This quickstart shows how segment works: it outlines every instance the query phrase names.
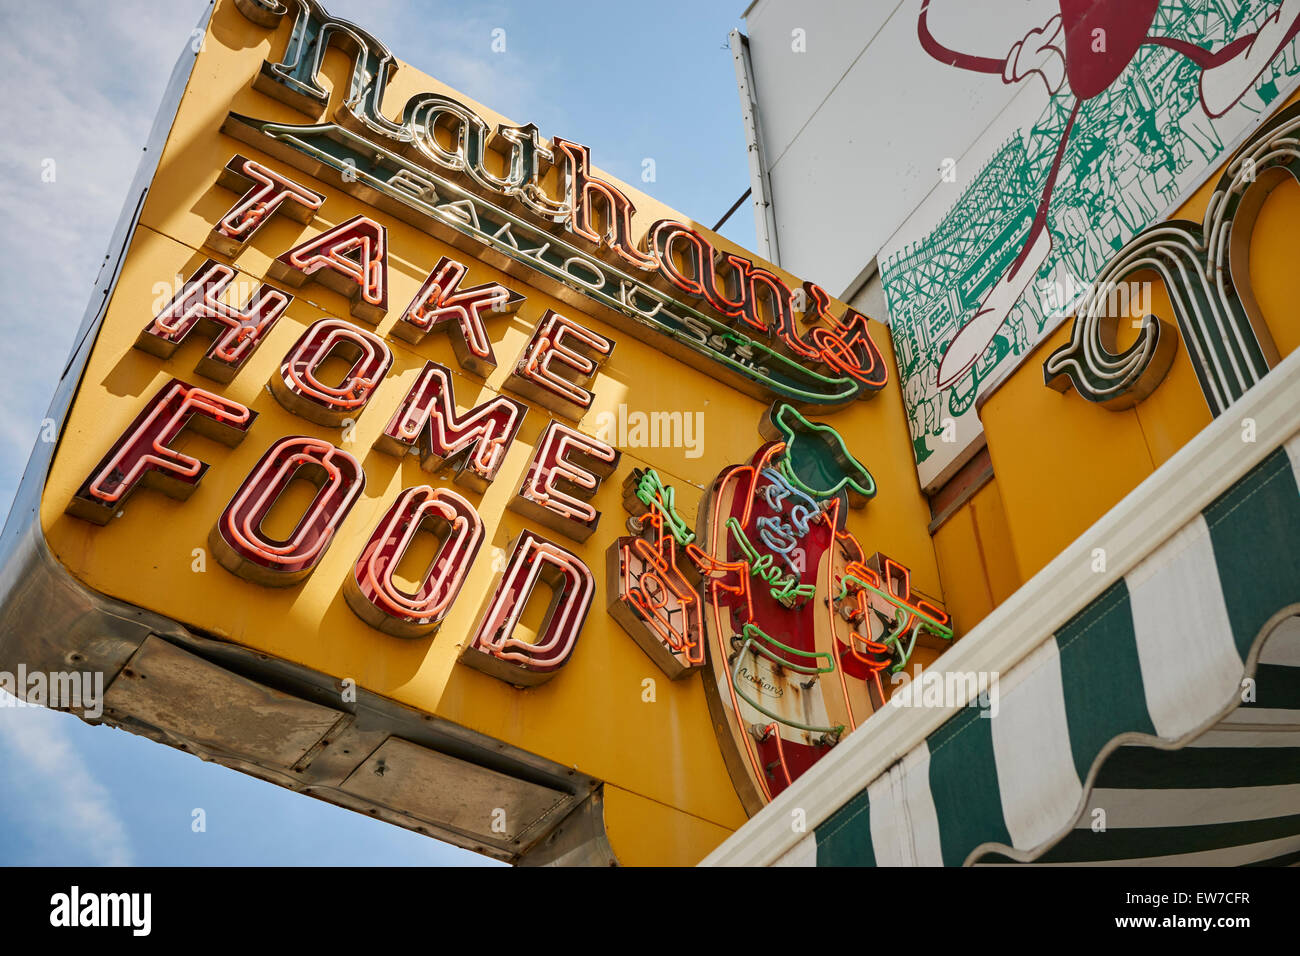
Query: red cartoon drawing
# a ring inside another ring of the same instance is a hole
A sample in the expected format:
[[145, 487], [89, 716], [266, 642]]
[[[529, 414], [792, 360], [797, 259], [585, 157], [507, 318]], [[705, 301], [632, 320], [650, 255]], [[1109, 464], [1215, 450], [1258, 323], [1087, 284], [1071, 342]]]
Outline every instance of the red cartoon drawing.
[[935, 38], [929, 26], [930, 0], [922, 0], [917, 30], [922, 47], [934, 60], [963, 69], [1000, 76], [1005, 84], [1019, 83], [1037, 75], [1053, 97], [1067, 84], [1073, 100], [1032, 224], [1019, 254], [950, 343], [939, 364], [936, 384], [941, 391], [955, 384], [983, 354], [1053, 247], [1046, 221], [1053, 190], [1080, 106], [1105, 91], [1128, 67], [1140, 47], [1154, 44], [1175, 51], [1201, 68], [1198, 89], [1201, 109], [1208, 118], [1220, 117], [1241, 100], [1273, 60], [1300, 31], [1300, 0], [1279, 0], [1276, 11], [1255, 30], [1241, 34], [1213, 51], [1179, 38], [1150, 35], [1161, 0], [1059, 0], [1059, 13], [1015, 42], [1003, 60], [955, 51]]

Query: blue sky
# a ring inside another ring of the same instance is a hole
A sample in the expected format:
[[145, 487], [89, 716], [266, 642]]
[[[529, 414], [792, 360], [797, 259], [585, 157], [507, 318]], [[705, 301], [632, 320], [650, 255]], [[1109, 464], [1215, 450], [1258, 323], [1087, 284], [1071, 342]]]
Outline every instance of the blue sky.
[[[6, 513], [54, 389], [171, 68], [205, 7], [203, 0], [82, 0], [41, 5], [7, 4], [0, 8], [0, 60], [12, 85], [0, 108], [0, 205], [10, 226], [0, 234], [0, 326], [4, 343], [0, 351], [0, 513]], [[749, 187], [745, 145], [727, 33], [739, 23], [744, 0], [661, 1], [655, 5], [562, 1], [462, 3], [326, 0], [326, 8], [365, 27], [389, 44], [396, 55], [519, 122], [536, 122], [547, 137], [558, 134], [591, 146], [594, 163], [692, 217], [711, 225]], [[132, 735], [36, 708], [0, 706], [0, 864], [96, 865], [279, 864], [475, 864], [484, 858], [241, 775]], [[748, 248], [754, 244], [753, 218], [745, 205], [722, 232]], [[505, 29], [506, 53], [491, 51], [493, 30]], [[645, 158], [655, 160], [656, 182], [640, 182]], [[195, 833], [190, 826], [196, 807], [205, 812], [206, 832]], [[54, 160], [55, 181], [42, 181], [49, 159]]]

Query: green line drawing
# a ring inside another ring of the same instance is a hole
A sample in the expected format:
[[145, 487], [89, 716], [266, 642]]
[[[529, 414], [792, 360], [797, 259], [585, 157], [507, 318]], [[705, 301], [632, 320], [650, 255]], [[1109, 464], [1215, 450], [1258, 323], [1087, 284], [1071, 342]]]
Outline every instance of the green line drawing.
[[[1227, 145], [1236, 141], [1297, 85], [1297, 39], [1282, 48], [1237, 106], [1215, 120], [1205, 113], [1198, 94], [1199, 66], [1166, 46], [1143, 45], [1110, 87], [1081, 104], [1066, 146], [1047, 217], [1052, 249], [987, 350], [965, 376], [944, 393], [936, 388], [936, 374], [944, 351], [1023, 248], [1075, 99], [1067, 84], [1049, 97], [1040, 114], [988, 153], [983, 166], [942, 216], [921, 237], [885, 247], [878, 257], [917, 465], [937, 455], [931, 470], [956, 456], [964, 446], [941, 442], [945, 419], [972, 415], [981, 383], [1008, 370], [1062, 322], [1087, 286], [1129, 238], [1170, 210], [1207, 169], [1224, 157]], [[1163, 0], [1150, 32], [1213, 51], [1259, 27], [1279, 9], [1276, 0]], [[968, 80], [954, 71], [954, 84]]]

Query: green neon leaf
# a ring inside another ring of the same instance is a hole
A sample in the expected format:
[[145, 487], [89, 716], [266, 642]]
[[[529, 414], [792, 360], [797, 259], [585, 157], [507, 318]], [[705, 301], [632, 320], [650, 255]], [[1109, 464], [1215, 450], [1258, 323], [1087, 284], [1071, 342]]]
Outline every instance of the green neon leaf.
[[675, 509], [675, 488], [670, 485], [664, 485], [661, 479], [653, 469], [647, 469], [637, 484], [636, 496], [644, 504], [661, 515], [669, 532], [680, 545], [685, 546], [695, 540], [695, 535]]

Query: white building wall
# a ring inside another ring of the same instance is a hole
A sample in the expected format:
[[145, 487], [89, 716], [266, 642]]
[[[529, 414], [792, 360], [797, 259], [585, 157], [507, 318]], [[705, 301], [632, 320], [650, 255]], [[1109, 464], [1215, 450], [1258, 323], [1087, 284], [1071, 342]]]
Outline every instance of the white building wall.
[[[894, 232], [942, 181], [940, 167], [946, 157], [960, 157], [1018, 92], [995, 76], [964, 75], [925, 56], [917, 41], [918, 0], [757, 0], [745, 14], [777, 219], [782, 267], [821, 284], [835, 296], [846, 291]], [[931, 17], [935, 28], [965, 49], [995, 57], [1004, 57], [1014, 40], [1003, 19], [988, 12], [995, 1], [933, 0]], [[1018, 21], [1044, 23], [1056, 10], [1055, 0], [1015, 0]]]

